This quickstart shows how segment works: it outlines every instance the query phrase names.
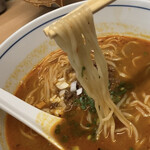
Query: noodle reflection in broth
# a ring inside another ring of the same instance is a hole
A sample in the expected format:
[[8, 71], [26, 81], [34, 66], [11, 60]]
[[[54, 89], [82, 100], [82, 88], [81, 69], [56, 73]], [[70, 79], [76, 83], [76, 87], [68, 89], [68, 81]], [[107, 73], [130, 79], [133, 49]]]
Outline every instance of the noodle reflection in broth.
[[[120, 36], [100, 37], [97, 42], [91, 11], [87, 7], [75, 14], [71, 13], [74, 23], [72, 25], [72, 19], [65, 20], [61, 20], [55, 24], [47, 28], [45, 32], [49, 35], [49, 30], [54, 30], [57, 34], [55, 39], [58, 44], [64, 51], [58, 50], [53, 52], [43, 60], [24, 78], [16, 92], [16, 96], [42, 110], [60, 117], [64, 117], [66, 121], [56, 126], [53, 131], [56, 137], [64, 146], [68, 150], [88, 150], [111, 149], [120, 150], [120, 148], [124, 150], [137, 149], [149, 149], [150, 145], [149, 130], [150, 101], [149, 74], [149, 59], [150, 61], [149, 49], [150, 43], [140, 39]], [[9, 116], [7, 116], [6, 131], [9, 145], [11, 150], [18, 149], [41, 149], [46, 150], [55, 148], [42, 138], [31, 130]], [[10, 122], [13, 122], [11, 126], [9, 126]], [[17, 138], [13, 139], [14, 134]], [[18, 132], [15, 128], [18, 127]]]

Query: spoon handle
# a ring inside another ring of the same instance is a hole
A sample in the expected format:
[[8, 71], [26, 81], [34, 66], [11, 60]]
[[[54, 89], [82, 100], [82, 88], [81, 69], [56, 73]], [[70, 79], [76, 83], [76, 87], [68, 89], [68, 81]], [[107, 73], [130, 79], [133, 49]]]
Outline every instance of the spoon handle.
[[[13, 116], [22, 122], [26, 124], [28, 124], [29, 120], [30, 121], [36, 120], [35, 119], [37, 115], [37, 114], [41, 111], [36, 108], [32, 108], [34, 107], [25, 102], [21, 100], [15, 96], [0, 88], [0, 108], [6, 112]], [[26, 120], [27, 118], [28, 120], [28, 121]]]
[[25, 124], [32, 129], [44, 137], [60, 149], [63, 149], [57, 142], [54, 138], [53, 134], [51, 132], [51, 128], [55, 127], [53, 126], [55, 125], [61, 121], [62, 121], [62, 118], [61, 118], [51, 115], [36, 108], [20, 99], [4, 90], [0, 88], [0, 109], [1, 109], [8, 113], [20, 121]]

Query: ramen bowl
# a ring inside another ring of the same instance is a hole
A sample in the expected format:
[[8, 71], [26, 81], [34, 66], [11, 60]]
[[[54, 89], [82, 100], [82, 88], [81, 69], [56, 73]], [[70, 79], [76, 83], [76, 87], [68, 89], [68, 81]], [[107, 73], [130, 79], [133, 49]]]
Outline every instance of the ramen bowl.
[[[16, 32], [0, 45], [0, 87], [12, 93], [15, 91], [20, 80], [40, 61], [47, 55], [52, 51], [59, 48], [54, 41], [46, 37], [43, 31], [44, 28], [53, 22], [69, 13], [71, 11], [83, 3], [84, 2], [79, 2], [81, 3], [76, 3], [56, 10], [48, 13], [36, 19], [24, 26]], [[97, 35], [98, 37], [102, 36], [113, 35], [125, 35], [133, 37], [137, 37], [150, 40], [150, 0], [118, 0], [103, 9], [94, 15], [94, 19]], [[5, 132], [5, 121], [6, 113], [0, 110], [0, 150], [6, 150], [10, 149], [8, 148]]]

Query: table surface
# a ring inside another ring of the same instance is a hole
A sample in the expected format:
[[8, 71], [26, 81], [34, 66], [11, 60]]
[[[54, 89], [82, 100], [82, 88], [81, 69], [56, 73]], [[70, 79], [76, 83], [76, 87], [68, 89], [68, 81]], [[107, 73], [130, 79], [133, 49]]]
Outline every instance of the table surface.
[[[5, 40], [12, 34], [24, 25], [36, 18], [52, 10], [51, 8], [43, 7], [36, 7], [33, 5], [24, 1], [25, 0], [8, 0], [6, 1], [7, 9], [4, 13], [0, 15], [0, 44]], [[71, 3], [76, 2], [83, 1], [81, 0], [63, 0], [65, 6]]]
[[7, 9], [4, 13], [0, 15], [0, 44], [5, 40], [12, 34], [24, 25], [31, 21], [32, 20], [40, 16], [45, 13], [49, 12], [51, 10], [50, 8], [42, 7], [36, 7], [31, 4], [28, 3], [22, 0], [10, 0], [6, 2], [7, 8]]

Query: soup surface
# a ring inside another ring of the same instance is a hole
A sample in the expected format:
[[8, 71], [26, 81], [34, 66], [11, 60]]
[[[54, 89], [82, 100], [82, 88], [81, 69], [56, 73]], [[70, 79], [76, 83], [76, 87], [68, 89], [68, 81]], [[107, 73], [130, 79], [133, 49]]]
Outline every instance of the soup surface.
[[[70, 65], [66, 54], [61, 49], [53, 52], [38, 64], [20, 83], [16, 91], [15, 95], [25, 101], [46, 112], [65, 118], [66, 121], [54, 127], [52, 131], [57, 140], [64, 146], [66, 150], [145, 150], [150, 150], [150, 118], [149, 120], [150, 112], [150, 77], [149, 79], [150, 71], [150, 42], [140, 39], [121, 36], [110, 36], [108, 37], [102, 37], [98, 39], [101, 48], [108, 63], [109, 77], [109, 88], [112, 100], [120, 109], [126, 118], [134, 124], [139, 134], [139, 140], [135, 141], [134, 135], [130, 136], [123, 127], [123, 126], [117, 119], [115, 120], [116, 126], [115, 141], [111, 140], [110, 136], [104, 137], [103, 131], [100, 135], [99, 140], [96, 140], [96, 131], [99, 121], [95, 109], [94, 100], [87, 95], [85, 91], [77, 80], [74, 71]], [[8, 114], [6, 122], [6, 131], [7, 139], [10, 150], [58, 150], [52, 145], [43, 138]], [[81, 76], [84, 76], [84, 72], [86, 68], [82, 68]], [[92, 51], [91, 52], [91, 57], [95, 57]], [[93, 64], [96, 66], [93, 59]]]

